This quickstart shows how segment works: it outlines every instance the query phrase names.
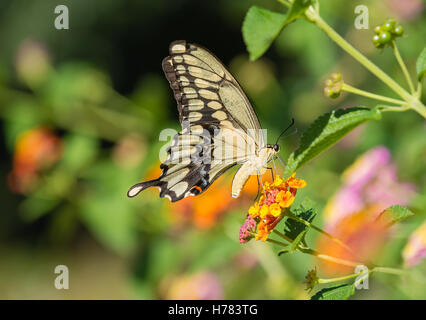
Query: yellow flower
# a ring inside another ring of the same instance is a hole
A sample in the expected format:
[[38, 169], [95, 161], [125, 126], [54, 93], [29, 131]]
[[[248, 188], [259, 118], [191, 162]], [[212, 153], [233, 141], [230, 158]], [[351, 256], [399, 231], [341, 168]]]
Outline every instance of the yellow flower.
[[259, 208], [259, 203], [256, 202], [254, 205], [249, 208], [249, 214], [250, 214], [252, 218], [257, 218], [255, 217], [259, 216], [260, 206]]
[[279, 216], [281, 213], [281, 208], [279, 204], [278, 203], [274, 203], [270, 205], [269, 209], [271, 214], [275, 217]]
[[289, 179], [288, 178], [287, 184], [290, 188], [294, 188], [296, 189], [303, 188], [307, 185], [306, 181], [305, 181], [301, 179], [294, 178], [293, 174]]
[[265, 182], [264, 183], [264, 187], [265, 191], [269, 191], [271, 187], [271, 184], [267, 181]]
[[281, 186], [284, 182], [284, 180], [278, 175], [276, 175], [275, 179], [271, 186], [273, 187], [277, 187]]
[[263, 205], [260, 210], [260, 217], [262, 218], [267, 217], [265, 216], [269, 214], [269, 206], [267, 205]]
[[294, 201], [295, 198], [290, 191], [283, 191], [283, 190], [278, 193], [276, 198], [276, 202], [279, 203], [280, 207], [285, 208], [287, 208], [291, 206]]
[[295, 178], [295, 173], [293, 173], [290, 178], [284, 180], [279, 176], [277, 175], [272, 183], [264, 182], [264, 193], [257, 202], [249, 208], [249, 213], [252, 218], [256, 218], [257, 228], [255, 239], [258, 240], [266, 241], [269, 235], [282, 218], [283, 208], [289, 208], [294, 202], [297, 189], [306, 186], [306, 182], [303, 180]]
[[255, 240], [260, 240], [264, 242], [266, 241], [269, 235], [272, 231], [273, 230], [268, 230], [268, 228], [266, 224], [262, 221], [258, 224], [257, 231], [257, 233], [255, 237]]

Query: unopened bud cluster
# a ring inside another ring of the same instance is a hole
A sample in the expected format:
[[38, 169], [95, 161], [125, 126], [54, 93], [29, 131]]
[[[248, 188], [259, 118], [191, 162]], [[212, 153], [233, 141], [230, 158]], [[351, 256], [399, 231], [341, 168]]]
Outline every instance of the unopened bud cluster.
[[326, 96], [334, 99], [339, 97], [342, 89], [343, 84], [342, 75], [336, 72], [331, 74], [330, 78], [328, 78], [325, 82], [324, 95]]
[[372, 39], [374, 44], [377, 48], [382, 48], [386, 45], [391, 43], [395, 38], [403, 35], [403, 29], [401, 25], [397, 24], [393, 18], [389, 18], [381, 25], [376, 26], [374, 30], [375, 34]]

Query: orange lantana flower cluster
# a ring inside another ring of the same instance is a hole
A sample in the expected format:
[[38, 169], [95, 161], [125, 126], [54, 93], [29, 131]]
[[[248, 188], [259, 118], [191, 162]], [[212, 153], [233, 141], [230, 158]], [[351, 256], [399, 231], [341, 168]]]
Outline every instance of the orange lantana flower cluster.
[[256, 230], [255, 239], [258, 240], [266, 241], [269, 235], [278, 222], [282, 219], [282, 211], [289, 207], [293, 204], [297, 190], [306, 186], [307, 184], [304, 180], [295, 178], [295, 172], [288, 179], [284, 180], [279, 176], [277, 174], [273, 183], [265, 182], [264, 185], [264, 189], [265, 193], [260, 198], [254, 205], [250, 207], [248, 219], [255, 219], [257, 223]]

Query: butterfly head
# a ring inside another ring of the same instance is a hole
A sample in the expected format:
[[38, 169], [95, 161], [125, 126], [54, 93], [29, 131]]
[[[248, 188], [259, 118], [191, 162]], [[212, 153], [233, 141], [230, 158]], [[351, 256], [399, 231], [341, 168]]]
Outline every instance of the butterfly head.
[[266, 145], [266, 149], [268, 154], [268, 160], [275, 155], [280, 152], [280, 146], [277, 142], [276, 144], [270, 144]]
[[277, 144], [268, 144], [266, 147], [268, 150], [270, 154], [274, 155], [280, 152], [280, 148], [279, 144], [275, 143]]

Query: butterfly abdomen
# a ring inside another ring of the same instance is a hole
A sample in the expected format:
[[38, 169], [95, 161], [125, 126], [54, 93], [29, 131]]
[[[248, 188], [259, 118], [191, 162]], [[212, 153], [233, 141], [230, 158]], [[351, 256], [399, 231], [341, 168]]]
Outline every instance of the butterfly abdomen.
[[232, 182], [231, 193], [231, 197], [234, 198], [238, 198], [243, 188], [250, 176], [251, 175], [256, 172], [255, 168], [253, 167], [251, 163], [246, 162], [246, 163], [241, 166], [235, 174], [235, 175]]

